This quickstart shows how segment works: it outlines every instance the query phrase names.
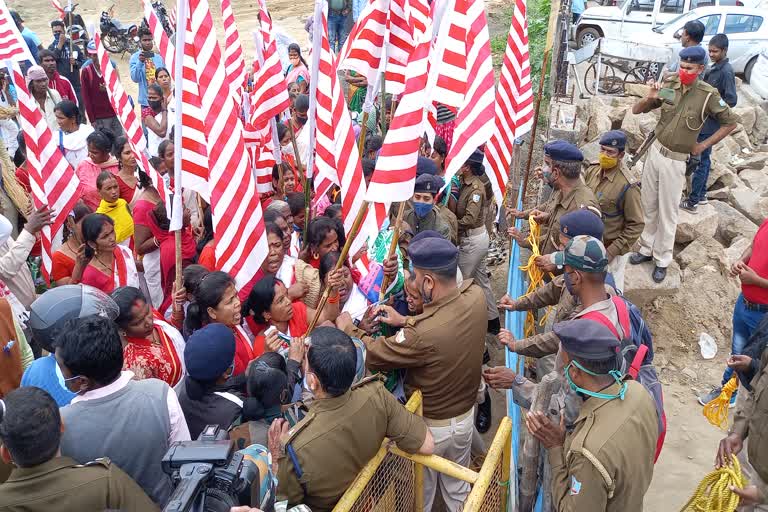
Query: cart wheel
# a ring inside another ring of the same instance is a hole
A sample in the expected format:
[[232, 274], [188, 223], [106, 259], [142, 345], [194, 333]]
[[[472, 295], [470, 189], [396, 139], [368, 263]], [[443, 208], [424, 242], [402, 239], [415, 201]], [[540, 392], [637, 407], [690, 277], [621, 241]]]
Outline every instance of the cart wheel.
[[639, 65], [629, 71], [624, 78], [624, 82], [628, 84], [632, 84], [636, 83], [640, 84], [644, 84], [653, 77], [648, 67], [649, 66]]
[[[601, 69], [601, 76], [598, 85], [599, 92], [603, 94], [612, 94], [616, 92], [615, 90], [617, 85], [616, 82], [615, 69], [611, 66], [603, 62]], [[584, 82], [585, 90], [591, 95], [595, 95], [594, 87], [597, 71], [597, 62], [593, 62], [587, 69], [584, 76]]]

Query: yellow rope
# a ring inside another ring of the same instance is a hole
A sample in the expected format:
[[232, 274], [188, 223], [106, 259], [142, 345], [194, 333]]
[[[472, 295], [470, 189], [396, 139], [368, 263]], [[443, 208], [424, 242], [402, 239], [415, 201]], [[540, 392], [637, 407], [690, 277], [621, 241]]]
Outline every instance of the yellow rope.
[[736, 456], [732, 455], [732, 464], [713, 470], [704, 477], [691, 497], [680, 512], [734, 512], [739, 502], [740, 497], [728, 489], [731, 486], [742, 489], [747, 485], [747, 481], [742, 473], [739, 462]]
[[[527, 240], [531, 248], [532, 253], [527, 263], [519, 267], [520, 270], [527, 273], [529, 280], [529, 285], [525, 295], [527, 295], [531, 293], [542, 284], [544, 277], [544, 273], [535, 263], [535, 258], [541, 255], [539, 247], [540, 227], [531, 215], [528, 220], [529, 224], [529, 233]], [[524, 336], [528, 337], [535, 334], [535, 325], [536, 321], [533, 311], [529, 310], [524, 323]], [[544, 325], [549, 311], [540, 319], [539, 325]]]
[[703, 414], [711, 424], [723, 430], [728, 430], [728, 414], [731, 397], [738, 388], [738, 380], [735, 374], [723, 387], [719, 396], [705, 405], [703, 409]]

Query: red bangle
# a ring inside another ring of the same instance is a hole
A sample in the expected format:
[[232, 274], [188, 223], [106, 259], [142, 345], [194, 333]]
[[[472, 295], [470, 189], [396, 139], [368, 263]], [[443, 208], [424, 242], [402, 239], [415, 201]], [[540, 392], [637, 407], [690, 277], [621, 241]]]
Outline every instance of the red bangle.
[[339, 294], [337, 293], [333, 296], [329, 296], [329, 297], [327, 300], [328, 303], [335, 304], [339, 302], [340, 298]]

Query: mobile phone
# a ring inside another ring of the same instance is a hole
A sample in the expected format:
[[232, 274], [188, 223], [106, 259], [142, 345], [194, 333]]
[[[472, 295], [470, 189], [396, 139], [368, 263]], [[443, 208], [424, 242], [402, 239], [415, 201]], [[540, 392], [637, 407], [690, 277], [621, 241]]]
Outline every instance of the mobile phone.
[[[283, 343], [284, 348], [289, 348], [291, 340], [292, 338], [283, 333], [278, 331], [277, 336]], [[266, 336], [277, 330], [276, 326], [271, 326], [264, 332], [265, 336]]]

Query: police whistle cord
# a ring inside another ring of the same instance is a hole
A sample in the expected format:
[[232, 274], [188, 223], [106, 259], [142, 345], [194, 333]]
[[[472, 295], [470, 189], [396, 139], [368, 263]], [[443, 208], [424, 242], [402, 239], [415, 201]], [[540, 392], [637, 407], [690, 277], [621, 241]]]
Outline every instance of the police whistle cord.
[[705, 405], [703, 409], [703, 414], [712, 425], [724, 430], [728, 430], [728, 415], [731, 397], [738, 387], [738, 377], [734, 374], [731, 378], [722, 388], [720, 395]]
[[[541, 285], [544, 279], [544, 273], [535, 263], [536, 258], [541, 255], [539, 247], [540, 226], [534, 219], [531, 215], [528, 220], [529, 224], [529, 233], [527, 241], [530, 245], [532, 253], [527, 263], [518, 268], [528, 274], [529, 285], [525, 295], [532, 293], [537, 288]], [[535, 328], [536, 320], [533, 311], [529, 310], [524, 323], [524, 336], [528, 337], [535, 334]], [[539, 321], [539, 325], [544, 325], [549, 312], [549, 308]]]
[[743, 474], [737, 457], [733, 455], [731, 465], [721, 467], [713, 470], [704, 477], [691, 497], [679, 512], [734, 512], [739, 503], [740, 497], [731, 491], [730, 487], [742, 489], [747, 485], [747, 481]]

